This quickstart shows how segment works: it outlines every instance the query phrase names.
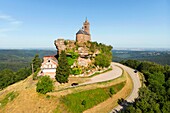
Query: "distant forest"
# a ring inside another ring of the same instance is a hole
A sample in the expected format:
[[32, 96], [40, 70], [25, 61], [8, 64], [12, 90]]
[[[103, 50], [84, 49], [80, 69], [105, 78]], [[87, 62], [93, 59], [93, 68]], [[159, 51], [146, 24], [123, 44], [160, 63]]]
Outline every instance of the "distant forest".
[[[27, 67], [30, 66], [30, 63], [35, 55], [35, 54], [39, 54], [40, 58], [43, 58], [43, 56], [50, 55], [55, 55], [57, 51], [55, 50], [0, 50], [0, 71], [4, 69], [10, 69], [13, 71], [17, 71], [21, 68]], [[170, 65], [170, 51], [136, 51], [118, 50], [114, 50], [112, 51], [113, 55], [113, 61], [119, 62], [123, 60], [128, 60], [130, 59], [144, 61], [151, 61], [159, 64], [166, 65]]]
[[40, 58], [43, 58], [43, 56], [50, 55], [55, 55], [57, 51], [55, 50], [0, 50], [0, 71], [5, 69], [9, 69], [13, 71], [17, 71], [21, 68], [27, 67], [31, 65], [30, 64], [32, 60], [35, 55], [35, 54], [39, 54]]
[[149, 61], [157, 63], [163, 65], [170, 65], [170, 51], [137, 51], [121, 50], [114, 50], [112, 51], [113, 57], [112, 61], [121, 62], [119, 61], [126, 60], [134, 60], [145, 61]]

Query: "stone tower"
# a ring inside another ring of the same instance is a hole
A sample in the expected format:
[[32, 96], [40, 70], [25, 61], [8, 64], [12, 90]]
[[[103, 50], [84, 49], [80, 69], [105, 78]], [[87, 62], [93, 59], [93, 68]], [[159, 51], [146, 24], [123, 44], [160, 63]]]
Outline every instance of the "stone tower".
[[83, 28], [85, 32], [87, 32], [90, 36], [90, 24], [87, 19], [87, 17], [85, 21], [83, 24]]
[[90, 25], [87, 19], [87, 17], [85, 21], [83, 24], [82, 30], [81, 28], [76, 34], [76, 42], [81, 43], [82, 43], [86, 42], [91, 41], [90, 29]]

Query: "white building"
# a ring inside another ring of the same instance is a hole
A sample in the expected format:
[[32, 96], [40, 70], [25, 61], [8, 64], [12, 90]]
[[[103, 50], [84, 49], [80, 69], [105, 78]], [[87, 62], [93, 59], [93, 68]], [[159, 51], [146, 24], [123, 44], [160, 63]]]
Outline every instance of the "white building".
[[58, 62], [56, 58], [53, 56], [44, 56], [43, 58], [43, 62], [41, 66], [41, 70], [39, 74], [39, 76], [43, 76], [47, 75], [51, 77], [49, 78], [55, 78], [56, 71], [57, 65], [58, 67]]

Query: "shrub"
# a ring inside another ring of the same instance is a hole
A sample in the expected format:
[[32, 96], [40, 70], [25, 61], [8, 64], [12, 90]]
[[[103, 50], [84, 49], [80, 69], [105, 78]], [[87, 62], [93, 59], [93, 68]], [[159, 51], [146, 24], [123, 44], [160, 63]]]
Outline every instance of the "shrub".
[[113, 88], [111, 87], [109, 90], [109, 91], [111, 95], [115, 94], [115, 92]]
[[19, 94], [20, 93], [16, 92], [13, 91], [9, 93], [1, 100], [0, 101], [0, 108], [5, 106], [8, 102], [13, 101]]
[[54, 86], [53, 87], [53, 82], [50, 78], [49, 76], [44, 76], [40, 78], [37, 84], [37, 86], [36, 91], [40, 93], [45, 94], [48, 92], [51, 92], [53, 90]]
[[70, 74], [77, 75], [81, 74], [82, 72], [83, 71], [79, 68], [72, 68], [74, 69], [70, 69]]
[[71, 66], [74, 64], [75, 61], [76, 60], [70, 57], [67, 57], [68, 65]]
[[83, 100], [81, 104], [81, 105], [85, 106], [86, 104], [86, 100]]
[[50, 95], [47, 95], [46, 98], [49, 99], [50, 97]]

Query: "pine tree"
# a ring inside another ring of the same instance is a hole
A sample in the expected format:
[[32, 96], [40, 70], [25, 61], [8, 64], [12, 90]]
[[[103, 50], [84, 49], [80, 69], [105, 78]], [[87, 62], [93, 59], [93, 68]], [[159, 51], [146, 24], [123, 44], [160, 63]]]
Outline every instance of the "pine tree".
[[65, 51], [62, 51], [59, 57], [58, 66], [56, 70], [56, 77], [55, 75], [56, 80], [60, 83], [64, 83], [68, 82], [68, 78], [70, 73], [69, 71], [70, 65], [69, 67], [68, 63]]
[[38, 54], [36, 54], [33, 60], [32, 60], [34, 72], [36, 72], [39, 67], [40, 69], [41, 63], [41, 59], [40, 59]]

